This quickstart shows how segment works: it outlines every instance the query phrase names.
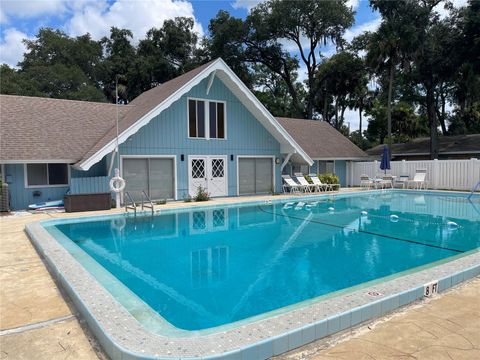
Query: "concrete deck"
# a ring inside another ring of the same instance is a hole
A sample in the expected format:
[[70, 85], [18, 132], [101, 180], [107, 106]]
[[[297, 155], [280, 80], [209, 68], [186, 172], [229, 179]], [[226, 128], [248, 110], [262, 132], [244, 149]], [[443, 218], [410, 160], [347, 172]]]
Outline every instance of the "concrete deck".
[[[14, 215], [0, 217], [0, 280], [2, 285], [0, 291], [0, 359], [106, 359], [105, 355], [79, 319], [74, 308], [58, 288], [23, 230], [26, 223], [52, 218], [87, 216], [116, 213], [117, 209], [109, 211], [67, 214], [62, 213]], [[365, 326], [348, 333], [349, 339], [335, 345], [342, 335], [316, 342], [292, 353], [282, 355], [284, 359], [310, 358], [314, 359], [333, 358], [381, 358], [396, 357], [425, 358], [429, 357], [438, 359], [447, 358], [480, 359], [480, 279], [478, 278], [431, 300], [396, 315], [369, 328]], [[239, 198], [212, 200], [208, 204], [238, 202]], [[194, 206], [198, 203], [170, 203], [168, 207]], [[240, 199], [246, 201], [262, 199], [249, 197]], [[276, 196], [264, 199], [280, 198]]]

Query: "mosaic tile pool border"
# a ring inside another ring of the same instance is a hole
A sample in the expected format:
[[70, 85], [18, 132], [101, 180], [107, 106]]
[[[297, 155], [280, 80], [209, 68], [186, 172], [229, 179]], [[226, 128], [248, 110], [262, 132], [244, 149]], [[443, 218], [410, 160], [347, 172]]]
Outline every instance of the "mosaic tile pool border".
[[[371, 319], [381, 316], [399, 307], [415, 301], [424, 296], [424, 285], [436, 281], [440, 292], [480, 274], [480, 253], [477, 249], [464, 256], [442, 264], [402, 276], [304, 306], [291, 311], [255, 321], [224, 331], [206, 335], [197, 335], [194, 331], [190, 337], [170, 337], [149, 332], [62, 246], [48, 233], [41, 221], [26, 225], [26, 231], [38, 251], [45, 259], [52, 273], [66, 290], [77, 308], [109, 356], [113, 359], [231, 359], [264, 359], [287, 351]], [[377, 292], [379, 296], [373, 297], [367, 292]], [[336, 194], [337, 198], [352, 194]], [[310, 195], [307, 199], [315, 198]]]

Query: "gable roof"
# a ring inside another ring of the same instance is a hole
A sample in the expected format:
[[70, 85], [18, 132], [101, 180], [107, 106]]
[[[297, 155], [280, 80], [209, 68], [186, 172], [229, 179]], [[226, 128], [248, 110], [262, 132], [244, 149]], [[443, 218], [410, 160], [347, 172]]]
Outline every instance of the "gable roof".
[[[111, 104], [44, 98], [2, 95], [0, 99], [1, 143], [0, 162], [19, 162], [50, 161], [74, 163], [77, 169], [86, 170], [116, 149], [116, 106]], [[293, 153], [311, 165], [313, 161], [229, 67], [219, 58], [143, 93], [127, 105], [118, 106], [119, 112], [119, 144], [126, 140], [204, 79], [209, 78], [209, 84], [215, 76], [222, 81], [240, 101], [280, 144], [282, 153]]]
[[[280, 143], [282, 152], [296, 153], [308, 163], [313, 164], [312, 160], [270, 113], [228, 66], [222, 59], [218, 58], [159, 86], [143, 93], [129, 104], [134, 107], [119, 122], [119, 143], [122, 143], [148, 123], [162, 111], [166, 109], [185, 94], [193, 87], [209, 76], [216, 76], [223, 82], [253, 115]], [[114, 125], [83, 157], [75, 166], [80, 169], [87, 170], [106, 155], [114, 150], [116, 146], [116, 129]]]
[[[480, 153], [480, 134], [469, 134], [467, 135], [439, 136], [438, 139], [439, 154], [476, 154]], [[401, 156], [430, 155], [430, 137], [423, 137], [421, 138], [417, 138], [405, 143], [396, 143], [391, 145], [392, 156]], [[372, 156], [381, 156], [384, 145], [382, 144], [365, 151]]]
[[[80, 101], [9, 95], [0, 95], [0, 161], [13, 163], [42, 161], [74, 163], [80, 159], [115, 123], [116, 113], [114, 104]], [[122, 116], [129, 111], [130, 106], [119, 106], [119, 115]]]
[[326, 160], [330, 159], [343, 160], [363, 160], [368, 158], [368, 155], [347, 138], [339, 132], [331, 125], [324, 121], [287, 118], [278, 117], [277, 119], [282, 126], [289, 132], [296, 141], [307, 153], [313, 160]]

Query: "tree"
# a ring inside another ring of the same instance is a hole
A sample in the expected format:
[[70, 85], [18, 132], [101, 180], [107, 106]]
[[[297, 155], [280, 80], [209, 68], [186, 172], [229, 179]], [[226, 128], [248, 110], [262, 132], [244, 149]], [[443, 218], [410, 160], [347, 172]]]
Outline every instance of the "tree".
[[[365, 68], [362, 60], [356, 55], [346, 51], [342, 51], [334, 55], [330, 58], [322, 63], [318, 68], [317, 74], [317, 80], [320, 84], [325, 97], [327, 93], [333, 97], [334, 109], [334, 118], [333, 125], [338, 131], [342, 128], [344, 121], [344, 112], [353, 101], [354, 93], [366, 85], [366, 79]], [[323, 103], [317, 103], [316, 106], [320, 111], [325, 104]]]
[[[277, 73], [273, 72], [264, 65], [253, 65], [252, 77], [255, 97], [256, 96], [274, 116], [291, 117], [299, 116], [295, 112], [295, 110], [292, 104], [292, 98], [285, 84], [285, 83]], [[301, 85], [297, 83], [299, 94], [302, 90]]]
[[242, 19], [233, 17], [226, 11], [220, 9], [215, 18], [211, 19], [208, 28], [211, 37], [203, 39], [203, 46], [205, 50], [203, 56], [206, 61], [220, 57], [227, 63], [241, 80], [250, 88], [252, 88], [252, 76], [247, 62], [245, 56], [245, 49], [244, 40], [246, 36], [246, 25]]
[[[259, 4], [251, 10], [245, 21], [231, 17], [227, 12], [221, 11], [210, 23], [209, 27], [211, 34], [210, 45], [211, 53], [225, 58], [228, 64], [235, 68], [242, 70], [241, 74], [246, 74], [247, 69], [243, 63], [256, 64], [262, 64], [275, 73], [284, 81], [292, 99], [292, 104], [297, 114], [311, 118], [313, 117], [315, 98], [318, 89], [315, 80], [315, 73], [320, 61], [320, 47], [329, 42], [339, 46], [343, 44], [342, 35], [346, 29], [352, 25], [354, 12], [346, 4], [346, 0], [324, 1], [294, 1], [270, 0]], [[297, 79], [296, 74], [301, 61], [307, 72], [306, 87], [306, 99], [303, 98], [296, 83]], [[286, 44], [295, 48], [300, 53], [298, 57], [292, 56]]]
[[26, 78], [24, 74], [12, 68], [5, 64], [1, 64], [0, 67], [0, 92], [3, 94], [15, 95], [28, 96], [41, 96], [43, 95], [38, 88], [38, 85], [28, 78]]
[[120, 76], [121, 79], [118, 84], [119, 101], [127, 102], [140, 94], [133, 91], [131, 84], [128, 80], [136, 69], [135, 64], [135, 49], [131, 42], [133, 35], [130, 30], [112, 27], [110, 31], [110, 36], [102, 38], [100, 42], [102, 46], [105, 57], [101, 67], [102, 74], [101, 78], [104, 93], [111, 102], [115, 102], [115, 85], [117, 76]]
[[23, 60], [19, 64], [19, 70], [17, 71], [6, 68], [2, 69], [6, 77], [5, 82], [2, 78], [2, 93], [10, 92], [18, 94], [93, 101], [106, 101], [99, 87], [97, 70], [101, 60], [102, 51], [99, 43], [91, 39], [88, 34], [74, 38], [68, 36], [61, 31], [47, 28], [41, 28], [34, 40], [25, 40], [26, 50]]
[[[410, 104], [399, 102], [392, 106], [391, 112], [392, 126], [392, 140], [396, 142], [403, 142], [413, 138], [428, 134], [428, 130], [425, 126], [422, 118], [416, 114], [414, 109]], [[388, 136], [388, 107], [375, 100], [371, 108], [366, 111], [366, 113], [370, 118], [368, 127], [366, 133], [367, 138], [371, 143], [376, 144], [380, 143], [383, 144]]]
[[[382, 17], [382, 21], [377, 31], [369, 36], [369, 40], [367, 44], [367, 63], [379, 72], [388, 72], [388, 78], [387, 123], [387, 136], [391, 145], [392, 123], [392, 110], [393, 90], [396, 68], [401, 64], [405, 65], [411, 57], [420, 41], [419, 37], [423, 33], [419, 30], [426, 19], [425, 14], [419, 5], [414, 1], [403, 1], [371, 0], [370, 3], [373, 9], [378, 10]], [[433, 2], [429, 0], [424, 1]]]

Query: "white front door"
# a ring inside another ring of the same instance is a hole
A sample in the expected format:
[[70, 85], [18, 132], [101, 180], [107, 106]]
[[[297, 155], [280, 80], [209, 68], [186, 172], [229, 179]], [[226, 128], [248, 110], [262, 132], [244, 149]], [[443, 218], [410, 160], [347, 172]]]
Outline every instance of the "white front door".
[[189, 156], [189, 193], [191, 196], [195, 196], [199, 186], [205, 189], [212, 197], [227, 196], [227, 183], [226, 160], [226, 156]]

